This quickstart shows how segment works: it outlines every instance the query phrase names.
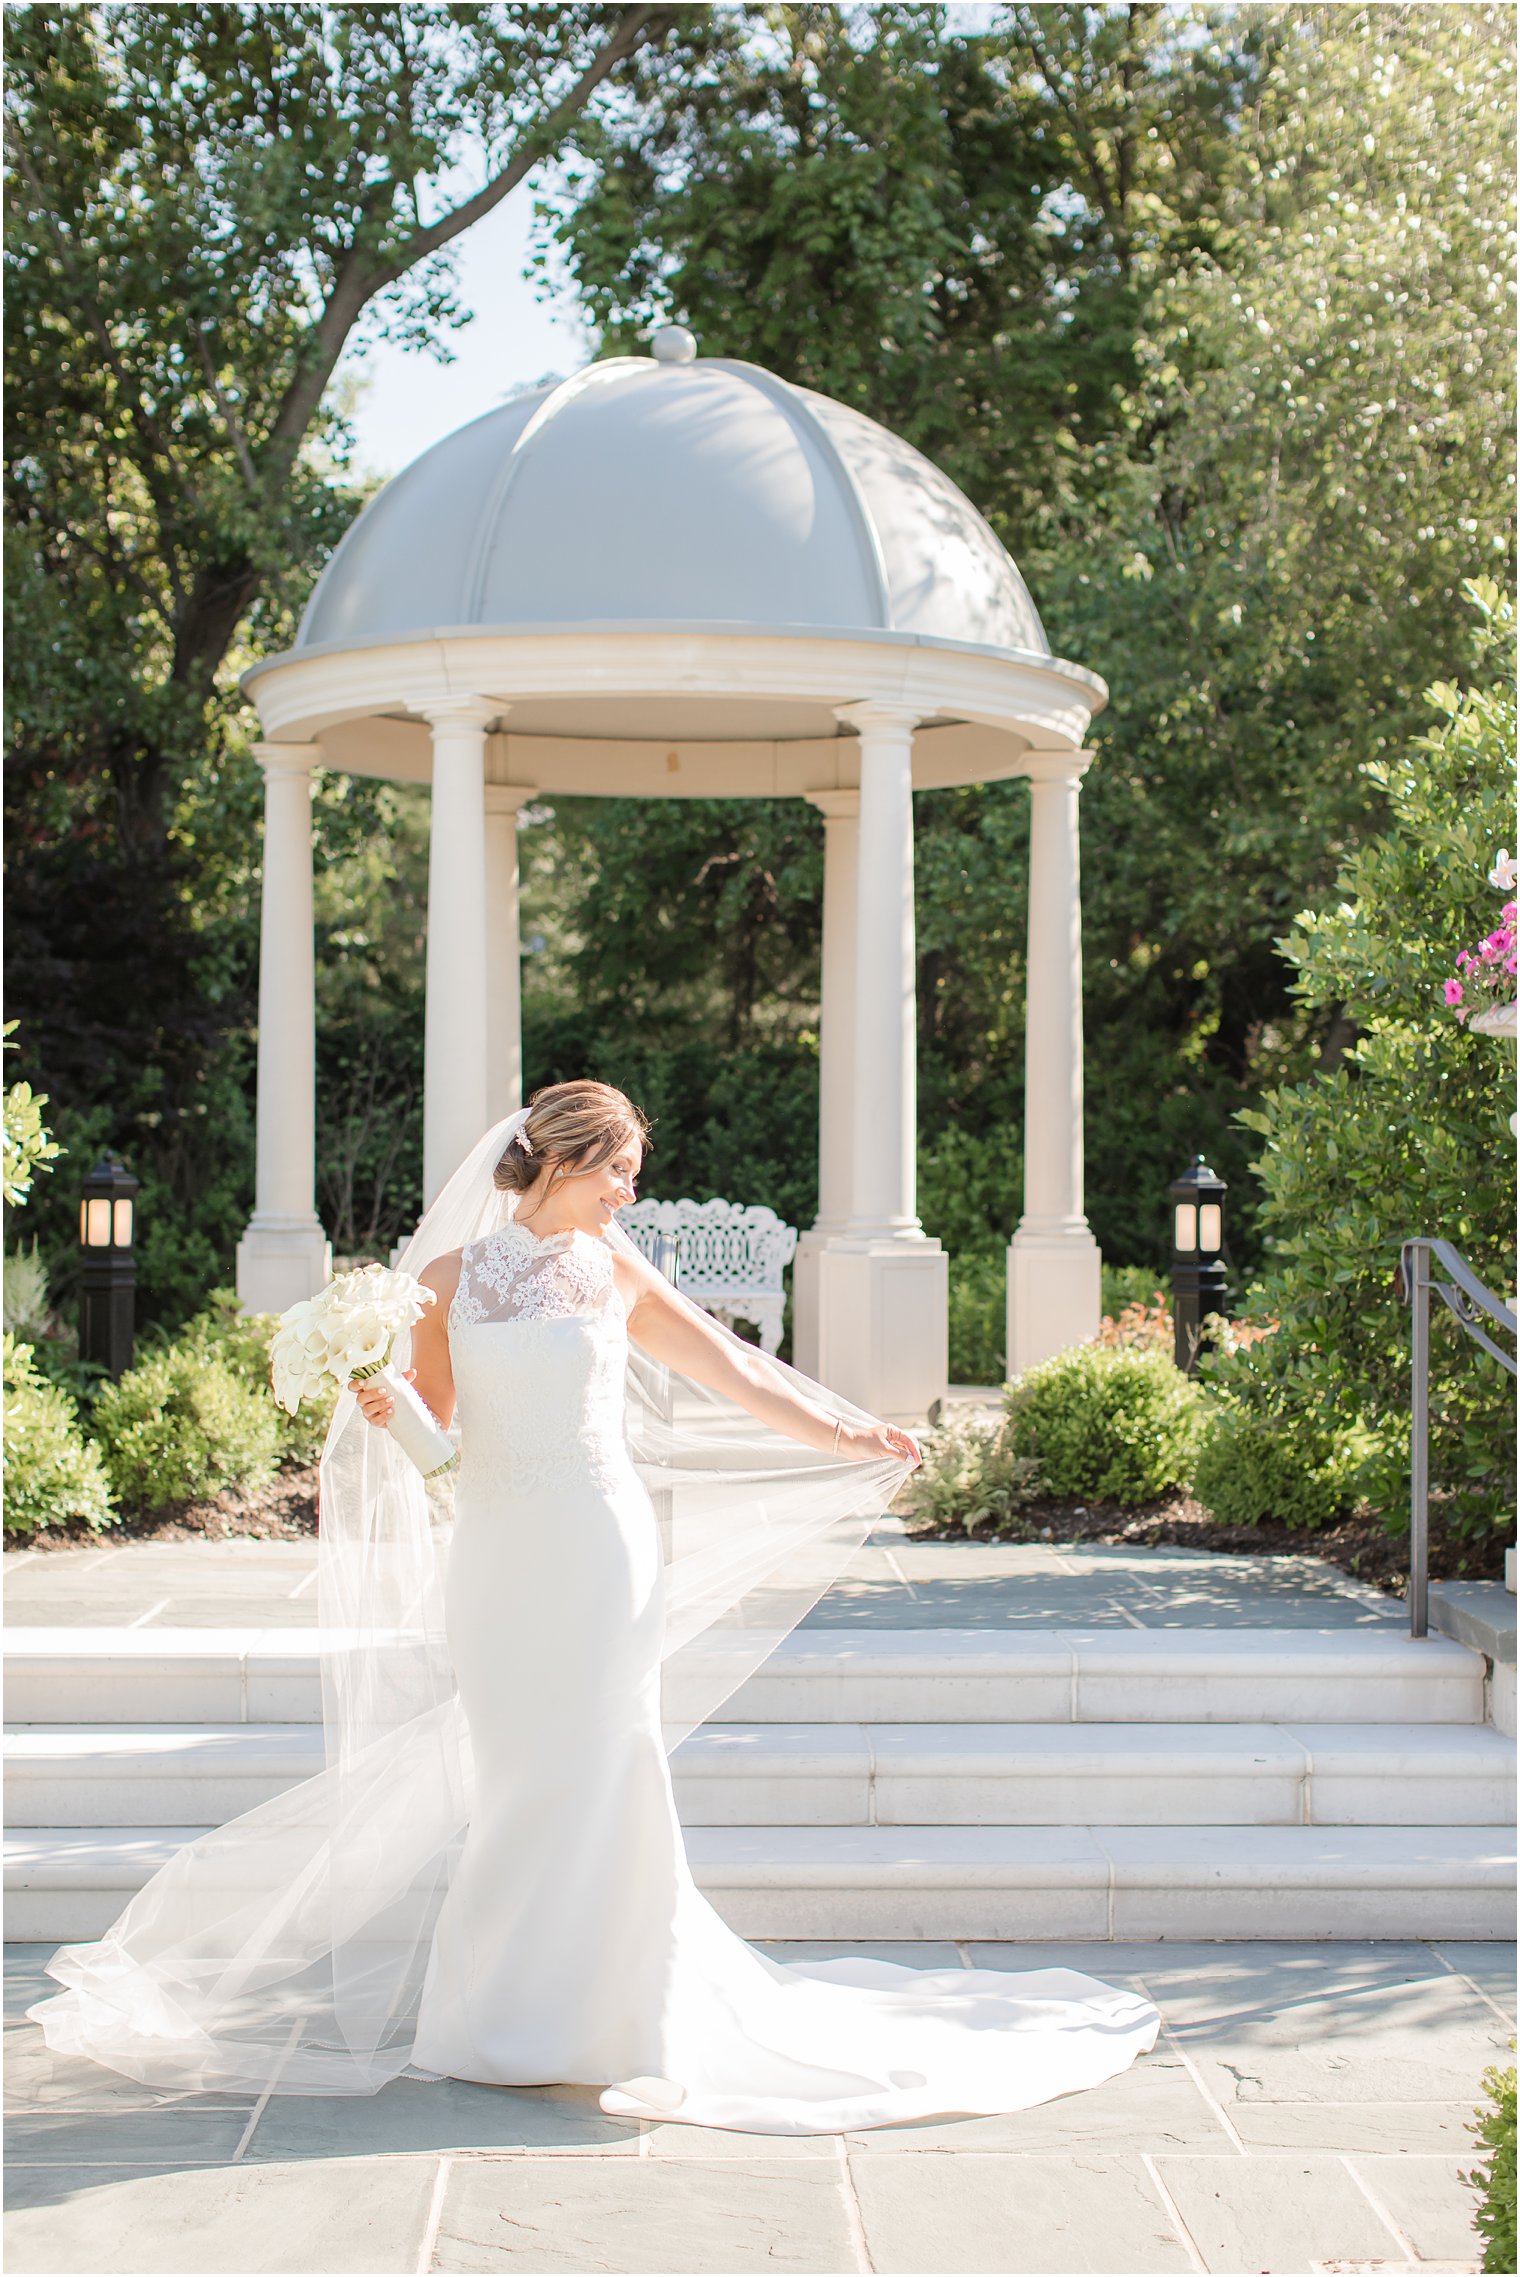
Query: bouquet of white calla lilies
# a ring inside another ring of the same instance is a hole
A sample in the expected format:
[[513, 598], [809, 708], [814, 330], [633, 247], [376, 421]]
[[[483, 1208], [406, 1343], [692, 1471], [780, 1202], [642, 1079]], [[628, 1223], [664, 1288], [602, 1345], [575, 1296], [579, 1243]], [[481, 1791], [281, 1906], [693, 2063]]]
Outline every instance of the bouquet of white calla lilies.
[[408, 1380], [389, 1365], [397, 1336], [419, 1320], [435, 1294], [410, 1275], [372, 1263], [336, 1277], [323, 1291], [286, 1309], [270, 1346], [271, 1374], [276, 1401], [291, 1414], [330, 1379], [345, 1387], [353, 1380], [382, 1379], [395, 1405], [387, 1428], [424, 1477], [437, 1476], [458, 1461], [455, 1447]]

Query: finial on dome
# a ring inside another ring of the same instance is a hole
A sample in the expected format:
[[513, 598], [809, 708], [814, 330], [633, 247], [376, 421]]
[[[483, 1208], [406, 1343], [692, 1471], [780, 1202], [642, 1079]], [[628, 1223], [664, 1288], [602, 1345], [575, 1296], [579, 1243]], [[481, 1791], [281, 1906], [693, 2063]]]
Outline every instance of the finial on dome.
[[663, 364], [675, 366], [688, 364], [696, 359], [697, 345], [694, 334], [684, 326], [672, 323], [664, 325], [655, 330], [650, 339], [650, 349], [655, 360]]

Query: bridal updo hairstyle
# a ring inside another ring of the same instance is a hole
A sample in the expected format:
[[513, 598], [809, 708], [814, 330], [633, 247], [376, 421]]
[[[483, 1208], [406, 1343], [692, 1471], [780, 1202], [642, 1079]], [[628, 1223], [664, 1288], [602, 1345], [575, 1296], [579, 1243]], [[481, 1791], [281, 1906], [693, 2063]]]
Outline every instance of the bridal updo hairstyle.
[[499, 1160], [493, 1177], [498, 1190], [526, 1192], [546, 1164], [560, 1166], [565, 1174], [588, 1173], [602, 1167], [630, 1138], [646, 1144], [650, 1125], [642, 1112], [616, 1087], [592, 1080], [578, 1080], [543, 1087], [530, 1098], [526, 1123]]

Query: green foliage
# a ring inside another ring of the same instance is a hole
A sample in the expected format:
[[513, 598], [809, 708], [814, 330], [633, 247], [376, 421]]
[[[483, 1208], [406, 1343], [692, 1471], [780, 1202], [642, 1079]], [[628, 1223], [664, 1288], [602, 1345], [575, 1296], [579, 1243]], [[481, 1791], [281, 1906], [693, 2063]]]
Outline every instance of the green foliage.
[[[225, 1273], [253, 1180], [248, 1107], [255, 1000], [258, 774], [239, 726], [238, 673], [262, 654], [288, 647], [313, 578], [360, 503], [341, 360], [384, 338], [448, 360], [447, 335], [467, 319], [453, 292], [454, 241], [545, 156], [587, 101], [611, 99], [626, 55], [671, 28], [661, 10], [529, 5], [222, 8], [149, 4], [16, 7], [7, 11], [6, 457], [8, 995], [71, 1144], [86, 1126], [143, 1178], [142, 1318], [173, 1324]], [[65, 1279], [67, 1201], [40, 1232], [54, 1277]], [[336, 801], [318, 789], [318, 876]], [[349, 1106], [329, 1089], [323, 1115], [342, 1129]]]
[[28, 1250], [20, 1247], [4, 1261], [3, 1322], [5, 1331], [16, 1335], [26, 1344], [33, 1345], [51, 1329], [51, 1315], [46, 1269], [35, 1239]]
[[1143, 1349], [1085, 1344], [1071, 1348], [1022, 1373], [1007, 1386], [1005, 1406], [1016, 1451], [1036, 1457], [1045, 1488], [1054, 1495], [1143, 1504], [1191, 1483], [1203, 1411], [1202, 1394], [1165, 1354]]
[[112, 1523], [115, 1514], [106, 1470], [98, 1448], [80, 1432], [74, 1400], [38, 1372], [31, 1348], [6, 1331], [3, 1342], [5, 1409], [4, 1454], [4, 1531], [9, 1536], [20, 1537], [82, 1519], [94, 1530]]
[[212, 1289], [203, 1310], [180, 1331], [174, 1345], [203, 1361], [222, 1365], [242, 1387], [272, 1413], [278, 1427], [280, 1458], [283, 1463], [306, 1465], [319, 1458], [339, 1389], [334, 1382], [328, 1399], [304, 1401], [293, 1415], [274, 1402], [270, 1378], [269, 1347], [278, 1326], [277, 1314], [243, 1314], [235, 1289]]
[[229, 1362], [186, 1340], [149, 1353], [115, 1383], [104, 1386], [95, 1401], [91, 1422], [114, 1493], [126, 1507], [148, 1511], [182, 1499], [204, 1499], [232, 1485], [255, 1489], [270, 1484], [278, 1466], [282, 1438], [272, 1398], [251, 1389]]
[[991, 1386], [1002, 1382], [1006, 1372], [1007, 1266], [1005, 1247], [949, 1251], [949, 1381], [954, 1384]]
[[1486, 2164], [1462, 2177], [1482, 2194], [1474, 2221], [1486, 2244], [1482, 2268], [1496, 2277], [1507, 2277], [1517, 2267], [1517, 2093], [1516, 2068], [1489, 2067], [1482, 2077], [1492, 2108], [1478, 2111], [1475, 2131], [1492, 2154]]
[[[1307, 1004], [1342, 1006], [1361, 1032], [1341, 1066], [1272, 1092], [1239, 1119], [1266, 1142], [1257, 1162], [1268, 1260], [1258, 1301], [1282, 1323], [1276, 1338], [1206, 1365], [1211, 1378], [1258, 1413], [1281, 1414], [1285, 1368], [1294, 1371], [1294, 1417], [1313, 1415], [1325, 1428], [1373, 1434], [1362, 1483], [1394, 1531], [1407, 1523], [1409, 1316], [1392, 1291], [1401, 1241], [1421, 1233], [1451, 1240], [1490, 1288], [1514, 1287], [1515, 1160], [1507, 1123], [1508, 1071], [1493, 1042], [1462, 1027], [1444, 1007], [1442, 988], [1460, 947], [1490, 929], [1500, 898], [1486, 880], [1497, 850], [1513, 836], [1515, 701], [1509, 662], [1513, 607], [1486, 581], [1468, 587], [1495, 650], [1489, 680], [1465, 693], [1443, 683], [1429, 693], [1440, 723], [1373, 771], [1391, 806], [1390, 828], [1344, 864], [1332, 906], [1303, 914], [1281, 947], [1295, 970], [1295, 991]], [[1451, 1530], [1480, 1538], [1512, 1512], [1513, 1397], [1510, 1380], [1437, 1304], [1432, 1317], [1431, 1486]]]
[[[0, 1195], [8, 1206], [17, 1207], [25, 1201], [38, 1170], [49, 1170], [62, 1151], [42, 1122], [41, 1109], [47, 1102], [47, 1094], [35, 1095], [27, 1082], [20, 1081], [3, 1089], [3, 1160], [0, 1164]], [[3, 1026], [3, 1050], [15, 1049], [9, 1040], [18, 1023], [12, 1020]]]
[[[1233, 1117], [1264, 1088], [1337, 1063], [1355, 1028], [1340, 1006], [1299, 1001], [1273, 941], [1384, 814], [1384, 791], [1362, 767], [1399, 745], [1432, 678], [1471, 671], [1462, 572], [1509, 562], [1514, 376], [1508, 312], [1513, 53], [1507, 10], [1350, 7], [1209, 12], [1118, 8], [731, 12], [697, 71], [642, 59], [633, 102], [589, 132], [551, 220], [607, 350], [623, 352], [653, 315], [689, 319], [705, 352], [748, 357], [886, 421], [957, 480], [1021, 560], [1057, 649], [1103, 672], [1113, 691], [1082, 797], [1089, 1216], [1106, 1257], [1159, 1267], [1167, 1252], [1165, 1184], [1200, 1146], [1230, 1184], [1231, 1263], [1247, 1272], [1259, 1261], [1250, 1142]], [[1022, 1124], [1026, 793], [1011, 782], [920, 793], [915, 800], [925, 1223], [958, 1249], [976, 1238], [935, 1163], [947, 1134], [1011, 1151]], [[695, 874], [693, 817], [653, 809], [628, 878], [611, 877], [597, 920], [627, 964], [643, 959], [644, 874], [666, 830]], [[700, 969], [707, 949], [696, 911], [670, 905], [657, 945], [661, 967]], [[1015, 1190], [975, 1222], [1006, 1240]]]
[[1285, 1416], [1255, 1409], [1232, 1398], [1211, 1402], [1199, 1447], [1192, 1484], [1195, 1497], [1222, 1524], [1240, 1526], [1272, 1521], [1296, 1528], [1313, 1529], [1332, 1525], [1355, 1505], [1366, 1448], [1365, 1436], [1319, 1428], [1311, 1411]]
[[968, 1535], [979, 1528], [1000, 1534], [1017, 1529], [1020, 1518], [1041, 1487], [1040, 1466], [1035, 1457], [1015, 1451], [1013, 1430], [1006, 1421], [992, 1429], [971, 1419], [951, 1418], [924, 1435], [924, 1462], [913, 1475], [910, 1489], [912, 1518], [918, 1523]]

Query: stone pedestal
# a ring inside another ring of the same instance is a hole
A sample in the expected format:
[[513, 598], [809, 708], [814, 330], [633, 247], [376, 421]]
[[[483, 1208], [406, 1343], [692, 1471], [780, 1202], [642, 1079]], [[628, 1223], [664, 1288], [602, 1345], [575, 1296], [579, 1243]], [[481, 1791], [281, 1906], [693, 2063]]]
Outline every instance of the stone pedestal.
[[1086, 1227], [1044, 1234], [1021, 1225], [1007, 1249], [1007, 1371], [1010, 1378], [1062, 1350], [1094, 1338], [1101, 1320], [1101, 1254], [1095, 1238]]
[[919, 1428], [932, 1404], [948, 1389], [948, 1256], [933, 1237], [869, 1239], [837, 1234], [817, 1254], [819, 1329], [827, 1370], [821, 1380], [884, 1421]]

